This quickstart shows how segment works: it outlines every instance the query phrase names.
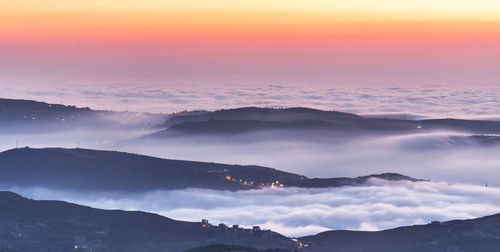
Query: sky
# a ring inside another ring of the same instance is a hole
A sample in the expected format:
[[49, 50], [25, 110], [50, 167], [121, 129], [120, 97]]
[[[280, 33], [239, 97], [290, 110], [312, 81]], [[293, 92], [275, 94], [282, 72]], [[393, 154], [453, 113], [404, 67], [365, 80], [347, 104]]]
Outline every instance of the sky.
[[430, 85], [479, 87], [497, 85], [500, 78], [500, 2], [493, 0], [360, 0], [187, 0], [181, 1], [161, 0], [1, 0], [0, 8], [0, 86], [41, 85], [55, 84], [62, 86], [77, 84], [92, 86], [109, 85], [126, 85], [139, 86], [149, 84], [168, 86], [233, 86], [270, 84], [312, 86], [347, 87], [351, 86], [378, 87], [396, 86], [415, 87]]

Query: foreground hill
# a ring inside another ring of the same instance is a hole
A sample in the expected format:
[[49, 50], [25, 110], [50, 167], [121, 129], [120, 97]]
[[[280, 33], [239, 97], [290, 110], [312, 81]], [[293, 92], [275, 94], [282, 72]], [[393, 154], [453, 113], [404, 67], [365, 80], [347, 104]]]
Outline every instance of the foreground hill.
[[500, 214], [490, 216], [476, 219], [466, 220], [457, 220], [445, 222], [434, 222], [430, 224], [404, 227], [382, 231], [374, 232], [340, 231], [328, 231], [315, 235], [300, 238], [301, 242], [308, 245], [303, 251], [337, 251], [362, 252], [366, 251], [375, 252], [444, 252], [451, 251], [472, 252], [476, 251], [487, 252], [494, 252], [499, 251], [500, 245]]
[[[184, 252], [290, 252], [293, 250], [287, 249], [271, 249], [259, 250], [255, 248], [248, 247], [238, 246], [223, 244], [211, 244], [213, 245], [203, 246], [187, 250]], [[294, 251], [298, 251], [295, 248]]]
[[177, 221], [159, 215], [142, 212], [111, 210], [101, 210], [59, 201], [39, 201], [27, 199], [10, 192], [0, 192], [0, 251], [37, 251], [41, 252], [94, 251], [104, 251], [129, 252], [142, 251], [146, 252], [175, 251], [182, 251], [190, 248], [207, 245], [213, 243], [221, 243], [245, 246], [251, 245], [260, 248], [292, 248], [296, 246], [294, 242], [287, 238], [271, 231], [253, 231], [246, 229], [232, 229], [204, 226], [200, 223]]
[[267, 230], [256, 229], [252, 230], [222, 225], [214, 226], [204, 222], [198, 223], [178, 221], [157, 215], [143, 212], [112, 210], [101, 210], [59, 201], [39, 201], [27, 199], [11, 192], [0, 192], [0, 251], [20, 252], [37, 251], [41, 252], [78, 251], [96, 251], [121, 252], [146, 251], [150, 252], [169, 251], [176, 252], [196, 248], [191, 251], [241, 251], [253, 251], [271, 249], [275, 251], [302, 251], [307, 252], [340, 251], [359, 252], [363, 251], [378, 252], [416, 252], [469, 251], [496, 252], [500, 246], [500, 214], [469, 220], [459, 220], [404, 227], [377, 232], [331, 231], [292, 240], [281, 235]]
[[304, 176], [285, 172], [266, 167], [233, 165], [164, 159], [120, 152], [83, 149], [46, 148], [46, 149], [22, 148], [7, 151], [0, 153], [0, 186], [37, 186], [49, 188], [81, 190], [102, 190], [137, 191], [182, 189], [192, 187], [225, 190], [234, 190], [255, 189], [265, 187], [327, 187], [363, 184], [373, 177], [389, 180], [397, 180], [420, 181], [398, 174], [384, 174], [353, 178], [310, 179]]
[[198, 135], [236, 134], [262, 132], [292, 132], [296, 131], [321, 133], [323, 137], [336, 133], [340, 135], [349, 133], [366, 134], [374, 133], [381, 134], [392, 134], [439, 131], [457, 131], [472, 134], [500, 134], [500, 121], [463, 120], [453, 119], [407, 120], [401, 120], [382, 118], [367, 118], [352, 114], [333, 111], [324, 111], [306, 108], [289, 108], [281, 109], [248, 107], [235, 109], [221, 110], [213, 112], [200, 113], [193, 115], [181, 115], [173, 116], [160, 127], [166, 128], [148, 137], [155, 138], [174, 136]]

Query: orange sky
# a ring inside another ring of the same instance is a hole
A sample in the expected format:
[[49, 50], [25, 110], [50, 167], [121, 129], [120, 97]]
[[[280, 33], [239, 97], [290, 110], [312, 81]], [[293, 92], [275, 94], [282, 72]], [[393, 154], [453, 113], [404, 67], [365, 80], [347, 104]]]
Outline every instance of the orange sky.
[[[473, 1], [469, 0], [354, 0], [350, 1], [330, 0], [187, 0], [181, 1], [161, 0], [1, 0], [0, 5], [0, 51], [4, 56], [0, 61], [0, 80], [31, 78], [74, 80], [158, 81], [173, 82], [186, 81], [219, 83], [228, 82], [280, 82], [343, 85], [370, 83], [434, 84], [494, 83], [500, 76], [494, 69], [500, 66], [500, 2], [496, 0]], [[136, 76], [123, 72], [131, 69], [142, 72]], [[401, 71], [408, 73], [402, 79]]]

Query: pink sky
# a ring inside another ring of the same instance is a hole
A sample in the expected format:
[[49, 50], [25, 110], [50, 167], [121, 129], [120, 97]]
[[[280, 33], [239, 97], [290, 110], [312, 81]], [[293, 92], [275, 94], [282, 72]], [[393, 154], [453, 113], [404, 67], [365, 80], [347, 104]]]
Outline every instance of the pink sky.
[[124, 1], [108, 0], [99, 2], [50, 0], [41, 5], [35, 0], [5, 1], [0, 6], [0, 85], [60, 83], [115, 84], [212, 85], [258, 85], [262, 84], [340, 86], [423, 86], [432, 85], [459, 86], [498, 85], [500, 78], [500, 21], [500, 7], [493, 2], [480, 7], [471, 0], [449, 1], [406, 1], [384, 0], [390, 7], [381, 7], [371, 0], [357, 0], [350, 4], [340, 1], [315, 1], [294, 0], [285, 5], [282, 1], [263, 1], [189, 0], [193, 4], [183, 4], [178, 1]]

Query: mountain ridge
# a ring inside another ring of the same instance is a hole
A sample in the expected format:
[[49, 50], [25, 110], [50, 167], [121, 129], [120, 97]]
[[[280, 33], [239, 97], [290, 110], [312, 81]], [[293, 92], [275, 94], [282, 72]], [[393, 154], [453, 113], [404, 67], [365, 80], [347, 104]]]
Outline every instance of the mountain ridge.
[[213, 163], [166, 159], [122, 152], [110, 151], [103, 151], [78, 148], [74, 149], [54, 148], [37, 149], [28, 147], [0, 152], [0, 183], [4, 186], [37, 186], [60, 189], [140, 191], [182, 189], [191, 187], [220, 190], [241, 190], [256, 189], [268, 187], [306, 187], [319, 188], [352, 185], [362, 185], [373, 177], [390, 180], [403, 180], [415, 182], [423, 181], [398, 174], [385, 174], [353, 178], [311, 178], [301, 175], [282, 171], [271, 168], [252, 165], [233, 165]]
[[27, 251], [54, 252], [74, 250], [78, 247], [78, 251], [118, 251], [122, 252], [143, 251], [155, 252], [164, 251], [183, 251], [193, 248], [203, 249], [222, 246], [208, 246], [212, 244], [222, 244], [242, 246], [251, 251], [250, 247], [261, 249], [282, 249], [278, 251], [297, 251], [310, 252], [339, 251], [360, 252], [364, 251], [379, 252], [415, 252], [470, 251], [497, 252], [500, 245], [500, 214], [471, 219], [440, 222], [436, 221], [423, 225], [404, 226], [388, 230], [367, 232], [363, 231], [334, 230], [292, 239], [271, 231], [256, 229], [231, 228], [225, 225], [213, 226], [206, 222], [191, 222], [179, 221], [155, 214], [140, 211], [102, 210], [61, 201], [43, 200], [31, 200], [11, 192], [0, 191], [0, 251]]
[[295, 131], [320, 133], [322, 137], [350, 135], [351, 136], [370, 134], [385, 134], [422, 133], [446, 130], [474, 134], [500, 134], [500, 121], [473, 120], [445, 118], [439, 119], [412, 120], [365, 117], [354, 114], [335, 111], [326, 111], [301, 107], [276, 109], [272, 108], [245, 107], [241, 108], [227, 109], [191, 115], [175, 115], [159, 126], [160, 130], [149, 135], [145, 135], [146, 138], [156, 138], [197, 135], [217, 136], [222, 135], [238, 135], [259, 132], [270, 132], [274, 134], [281, 132], [289, 133]]
[[262, 248], [278, 247], [291, 248], [295, 246], [294, 242], [284, 236], [270, 231], [264, 235], [249, 232], [242, 229], [235, 233], [205, 227], [201, 222], [190, 222], [174, 220], [160, 215], [139, 211], [103, 210], [61, 201], [43, 200], [30, 200], [12, 192], [0, 191], [0, 249], [12, 249], [23, 251], [61, 252], [66, 251], [114, 251], [118, 252], [127, 251], [182, 251], [193, 247], [207, 245], [213, 242], [220, 243], [233, 243], [241, 245], [256, 245]]
[[406, 226], [380, 231], [357, 231], [335, 230], [323, 232], [318, 234], [299, 238], [302, 243], [310, 245], [303, 251], [329, 251], [333, 248], [337, 251], [361, 252], [365, 251], [382, 252], [423, 252], [461, 251], [463, 252], [474, 251], [493, 252], [497, 251], [500, 246], [500, 214], [492, 215], [473, 219], [461, 220], [454, 220], [442, 222], [435, 221], [428, 224], [420, 225]]

